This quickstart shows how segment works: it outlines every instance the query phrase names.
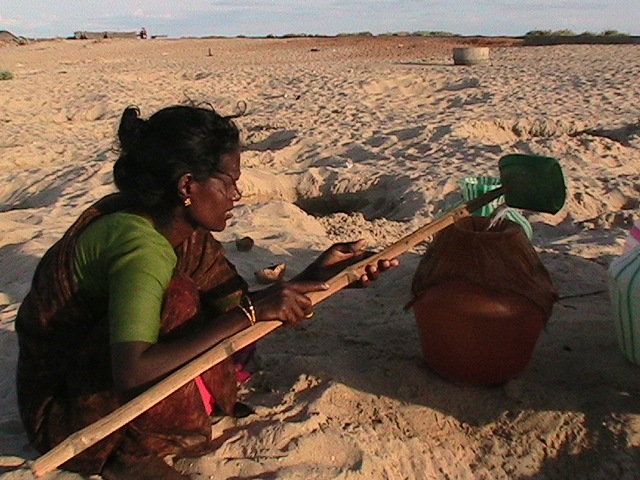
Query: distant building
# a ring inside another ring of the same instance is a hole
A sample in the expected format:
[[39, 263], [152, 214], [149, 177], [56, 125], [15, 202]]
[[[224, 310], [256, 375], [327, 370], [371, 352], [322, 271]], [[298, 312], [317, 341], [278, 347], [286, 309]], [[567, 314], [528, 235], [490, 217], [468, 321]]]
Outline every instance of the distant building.
[[0, 30], [0, 45], [23, 45], [29, 42], [23, 37], [19, 37], [5, 30]]
[[139, 36], [139, 32], [134, 31], [130, 32], [115, 32], [107, 31], [99, 32], [79, 31], [75, 31], [74, 34], [74, 38], [83, 40], [90, 39], [117, 38], [136, 38]]

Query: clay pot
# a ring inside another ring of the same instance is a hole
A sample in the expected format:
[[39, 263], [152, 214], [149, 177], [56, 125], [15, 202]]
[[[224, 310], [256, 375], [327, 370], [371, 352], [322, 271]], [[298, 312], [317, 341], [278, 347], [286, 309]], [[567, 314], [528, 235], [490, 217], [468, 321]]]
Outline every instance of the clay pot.
[[525, 297], [509, 292], [492, 290], [461, 279], [454, 279], [443, 282], [428, 289], [414, 302], [413, 309], [417, 324], [423, 355], [426, 362], [436, 373], [451, 380], [480, 385], [499, 385], [519, 375], [528, 365], [538, 338], [546, 322], [545, 312]]
[[557, 293], [547, 272], [522, 228], [513, 222], [505, 221], [497, 229], [487, 230], [489, 219], [482, 217], [468, 217], [447, 228], [436, 237], [425, 254], [415, 275], [412, 289], [414, 296], [412, 305], [425, 361], [438, 374], [448, 379], [471, 384], [492, 386], [504, 383], [520, 374], [528, 365], [540, 334], [549, 318]]

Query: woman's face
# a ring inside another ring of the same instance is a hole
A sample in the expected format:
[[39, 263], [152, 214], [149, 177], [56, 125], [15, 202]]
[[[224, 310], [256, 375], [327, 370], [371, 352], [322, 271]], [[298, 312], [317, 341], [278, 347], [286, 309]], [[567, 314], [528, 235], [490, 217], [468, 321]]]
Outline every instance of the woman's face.
[[190, 193], [191, 204], [187, 209], [187, 214], [193, 222], [202, 227], [212, 231], [221, 231], [225, 229], [227, 221], [233, 216], [231, 212], [235, 204], [241, 197], [237, 184], [241, 174], [240, 169], [240, 148], [222, 156], [219, 172], [201, 181], [194, 180]]

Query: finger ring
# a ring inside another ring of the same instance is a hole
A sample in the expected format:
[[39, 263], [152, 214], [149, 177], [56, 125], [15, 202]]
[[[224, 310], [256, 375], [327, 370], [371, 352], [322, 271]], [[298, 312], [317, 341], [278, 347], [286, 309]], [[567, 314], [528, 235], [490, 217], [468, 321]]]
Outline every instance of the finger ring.
[[313, 317], [314, 313], [312, 310], [310, 313], [306, 314], [304, 318], [308, 319], [312, 317]]

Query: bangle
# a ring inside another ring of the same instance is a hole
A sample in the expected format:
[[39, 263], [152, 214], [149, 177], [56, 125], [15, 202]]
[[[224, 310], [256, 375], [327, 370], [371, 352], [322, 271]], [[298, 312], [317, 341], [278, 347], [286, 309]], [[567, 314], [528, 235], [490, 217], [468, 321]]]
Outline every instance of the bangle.
[[249, 321], [251, 326], [255, 325], [255, 321], [249, 311], [240, 305], [238, 305], [238, 306], [247, 318]]
[[255, 308], [249, 296], [247, 295], [243, 295], [240, 301], [239, 307], [243, 312], [249, 321], [252, 327], [257, 321], [257, 316], [256, 318]]

